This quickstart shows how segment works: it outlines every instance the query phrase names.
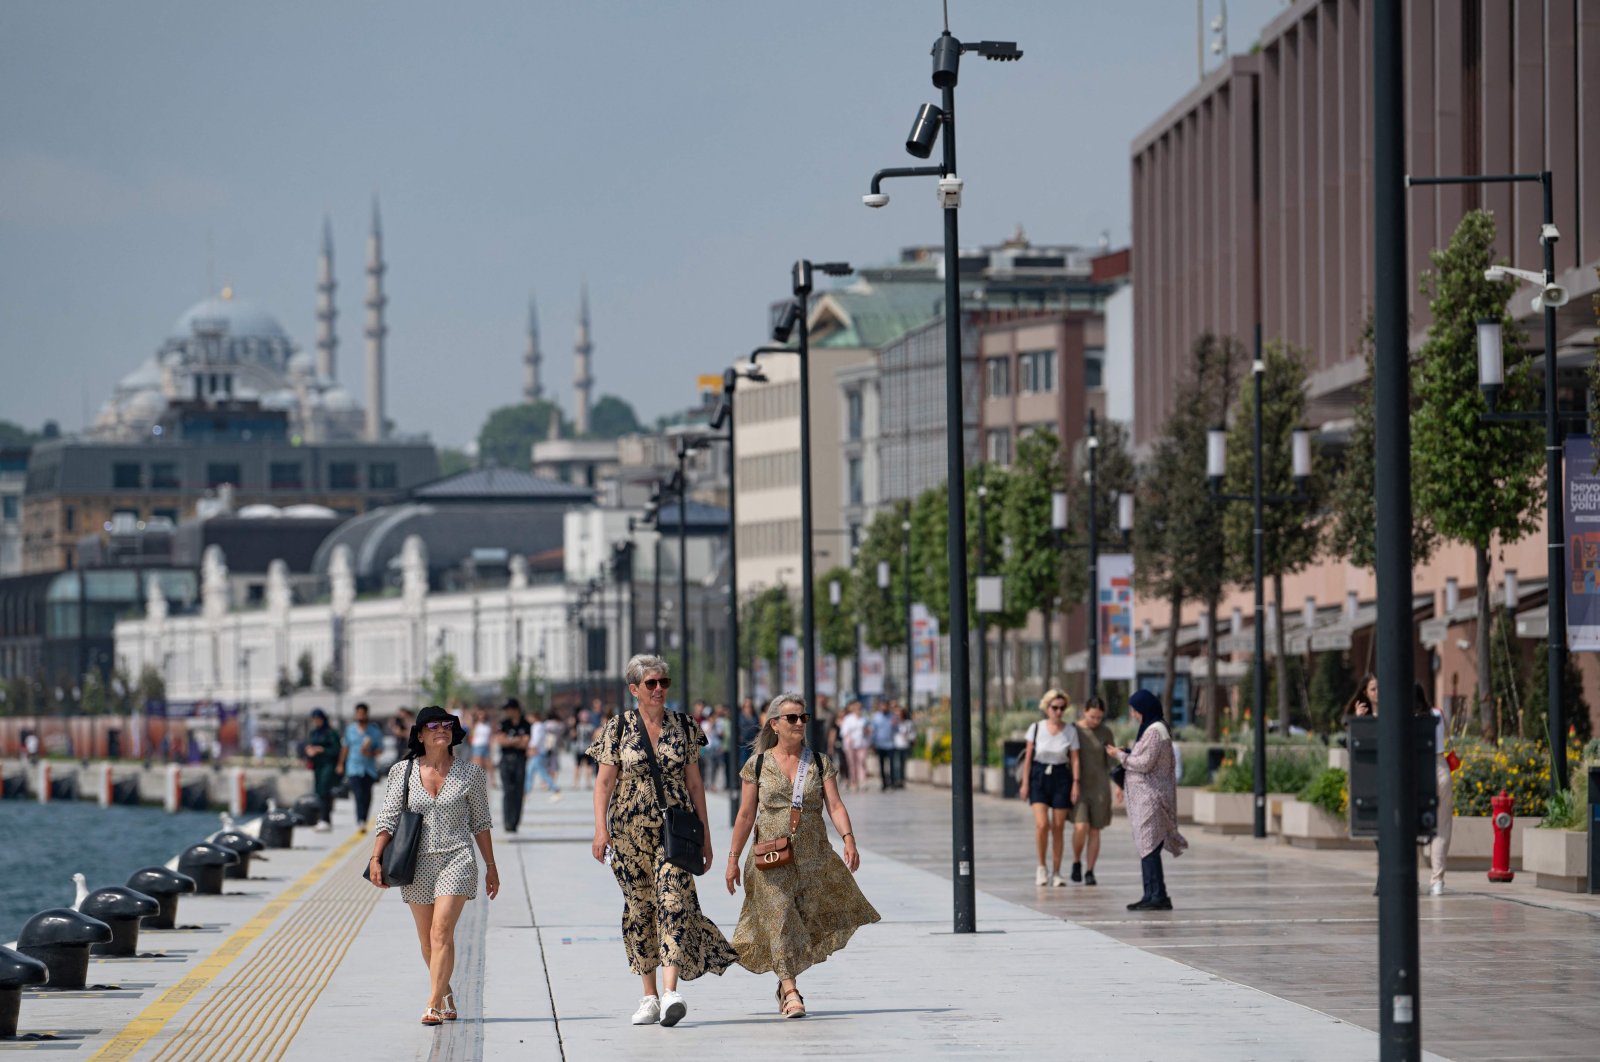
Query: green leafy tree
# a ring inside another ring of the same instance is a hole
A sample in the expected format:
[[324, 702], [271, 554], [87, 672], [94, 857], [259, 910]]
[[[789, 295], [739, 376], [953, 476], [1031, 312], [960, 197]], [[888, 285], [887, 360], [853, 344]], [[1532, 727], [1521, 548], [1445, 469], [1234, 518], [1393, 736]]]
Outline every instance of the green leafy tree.
[[[851, 581], [853, 609], [863, 628], [863, 639], [866, 644], [881, 650], [905, 645], [908, 637], [905, 619], [904, 534], [902, 523], [906, 518], [906, 508], [901, 506], [894, 510], [883, 510], [876, 514], [868, 524], [855, 559], [854, 576]], [[890, 585], [885, 589], [878, 585], [879, 563], [886, 563]]]
[[1014, 596], [1018, 608], [1040, 612], [1044, 623], [1044, 684], [1047, 689], [1053, 682], [1052, 618], [1064, 587], [1066, 562], [1064, 553], [1058, 546], [1051, 524], [1052, 493], [1064, 488], [1065, 470], [1059, 438], [1051, 431], [1036, 431], [1024, 436], [1017, 445], [1016, 456], [1008, 481], [1001, 529], [1011, 545], [1003, 564], [1007, 593]]
[[641, 426], [634, 409], [628, 402], [614, 395], [603, 395], [594, 404], [590, 412], [590, 437], [612, 439], [639, 432]]
[[941, 633], [949, 631], [950, 597], [948, 570], [948, 495], [944, 483], [920, 493], [912, 508], [911, 526], [912, 586], [913, 600], [926, 606], [929, 612], [939, 622]]
[[97, 669], [91, 668], [83, 677], [81, 684], [80, 706], [83, 713], [91, 715], [101, 715], [108, 711], [110, 704], [109, 691], [101, 672]]
[[768, 661], [776, 676], [779, 659], [781, 638], [794, 633], [797, 629], [794, 605], [786, 588], [780, 585], [765, 588], [757, 593], [747, 605], [744, 620], [741, 624], [742, 654], [745, 660], [763, 659]]
[[[1543, 742], [1543, 719], [1541, 714], [1538, 729], [1531, 732], [1525, 728], [1529, 720], [1525, 700], [1529, 686], [1528, 668], [1516, 634], [1514, 620], [1505, 608], [1495, 609], [1490, 641], [1492, 698], [1497, 708], [1496, 717], [1521, 736]], [[1542, 712], [1546, 697], [1542, 697], [1538, 710]], [[1542, 669], [1541, 674], [1547, 674], [1547, 669]]]
[[452, 653], [444, 652], [436, 657], [419, 686], [424, 698], [430, 704], [448, 708], [470, 702], [474, 693], [464, 678]]
[[[1548, 745], [1548, 648], [1541, 642], [1533, 654], [1534, 659], [1525, 685], [1521, 703], [1521, 736], [1544, 745]], [[1592, 732], [1589, 706], [1585, 697], [1582, 678], [1573, 655], [1569, 653], [1564, 656], [1561, 694], [1564, 713], [1570, 732], [1581, 745], [1591, 740]]]
[[[1097, 429], [1098, 443], [1096, 450], [1096, 496], [1093, 500], [1098, 537], [1102, 546], [1121, 541], [1117, 523], [1119, 494], [1135, 492], [1137, 481], [1137, 470], [1129, 449], [1129, 434], [1126, 425], [1115, 421], [1100, 421]], [[1088, 540], [1088, 510], [1091, 498], [1087, 476], [1088, 449], [1086, 443], [1077, 448], [1072, 461], [1072, 471], [1068, 478], [1068, 541], [1075, 545], [1086, 545]], [[1064, 600], [1075, 603], [1088, 603], [1093, 595], [1088, 583], [1086, 558], [1079, 549], [1067, 561], [1064, 584]]]
[[500, 407], [491, 412], [480, 430], [478, 440], [480, 461], [527, 471], [531, 466], [531, 447], [534, 442], [548, 438], [553, 417], [561, 429], [566, 428], [559, 409], [551, 402], [543, 400]]
[[1315, 655], [1309, 687], [1308, 704], [1312, 729], [1327, 734], [1337, 732], [1342, 725], [1343, 710], [1356, 680], [1352, 674], [1345, 653], [1340, 651], [1325, 651]]
[[9, 420], [0, 419], [0, 446], [23, 446], [30, 445], [40, 440], [41, 436]]
[[[850, 568], [836, 566], [823, 573], [817, 578], [814, 594], [818, 644], [818, 649], [825, 656], [850, 657], [855, 655], [855, 616], [850, 604], [853, 599], [851, 588], [853, 574]], [[832, 605], [830, 586], [836, 582], [840, 589], [840, 605]]]
[[1478, 209], [1464, 216], [1446, 249], [1432, 252], [1433, 269], [1423, 275], [1420, 288], [1429, 301], [1432, 318], [1426, 339], [1417, 352], [1412, 376], [1417, 408], [1411, 423], [1413, 508], [1445, 539], [1471, 546], [1476, 560], [1478, 696], [1481, 728], [1486, 739], [1496, 737], [1489, 640], [1491, 631], [1490, 550], [1493, 544], [1514, 542], [1537, 528], [1543, 485], [1543, 454], [1538, 428], [1530, 423], [1486, 423], [1480, 418], [1488, 407], [1477, 385], [1477, 321], [1494, 317], [1502, 322], [1506, 375], [1500, 404], [1507, 409], [1530, 408], [1537, 402], [1537, 391], [1519, 325], [1505, 310], [1515, 282], [1486, 280], [1484, 270], [1491, 261], [1496, 228], [1492, 214]]
[[440, 447], [438, 451], [439, 473], [441, 477], [454, 475], [469, 470], [473, 467], [472, 461], [467, 452], [461, 449], [450, 447]]
[[[1293, 494], [1292, 433], [1306, 422], [1306, 355], [1296, 349], [1274, 341], [1263, 350], [1262, 405], [1262, 487], [1264, 494], [1283, 496]], [[1313, 445], [1311, 473], [1305, 487], [1306, 500], [1263, 505], [1263, 574], [1270, 582], [1279, 617], [1287, 615], [1283, 594], [1283, 576], [1305, 569], [1318, 555], [1322, 534], [1316, 514], [1321, 510], [1327, 486]], [[1250, 495], [1254, 473], [1253, 435], [1255, 412], [1255, 382], [1249, 377], [1244, 381], [1228, 440], [1226, 491], [1236, 495]], [[1244, 586], [1253, 580], [1253, 512], [1250, 503], [1229, 504], [1223, 517], [1230, 579]], [[1279, 733], [1289, 733], [1292, 686], [1289, 682], [1284, 623], [1275, 624], [1274, 655]]]
[[309, 689], [315, 684], [315, 669], [314, 660], [311, 652], [307, 650], [301, 653], [296, 662], [296, 669], [295, 688], [300, 689]]
[[134, 690], [135, 703], [142, 709], [144, 705], [150, 702], [164, 702], [166, 698], [166, 685], [161, 670], [152, 664], [144, 664], [141, 669]]
[[[981, 625], [985, 644], [980, 649], [987, 659], [990, 628], [998, 631], [1001, 644], [1005, 644], [1008, 634], [1022, 628], [1027, 622], [1028, 610], [1018, 605], [1016, 597], [1004, 584], [1006, 541], [1003, 518], [1012, 479], [1010, 471], [1001, 465], [979, 464], [967, 479], [968, 499], [967, 503], [970, 582], [974, 590], [968, 610], [975, 628]], [[1002, 611], [979, 615], [976, 606], [977, 577], [980, 572], [1002, 578]], [[1000, 705], [1007, 703], [1006, 675], [1004, 669], [996, 668], [991, 674], [997, 674], [1000, 685]], [[986, 516], [982, 522], [983, 536], [979, 536], [979, 492], [980, 487], [984, 490], [983, 507]]]

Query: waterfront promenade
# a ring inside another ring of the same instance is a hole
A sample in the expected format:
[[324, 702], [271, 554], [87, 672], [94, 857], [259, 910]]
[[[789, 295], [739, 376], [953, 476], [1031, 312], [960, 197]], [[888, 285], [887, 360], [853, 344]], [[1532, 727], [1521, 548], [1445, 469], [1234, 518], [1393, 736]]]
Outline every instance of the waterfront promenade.
[[[862, 930], [846, 951], [801, 978], [812, 1016], [795, 1023], [776, 1018], [769, 979], [735, 971], [687, 984], [689, 1018], [676, 1029], [628, 1026], [639, 983], [626, 969], [619, 933], [620, 898], [608, 871], [590, 859], [587, 793], [554, 805], [534, 797], [521, 835], [496, 838], [503, 894], [470, 904], [458, 937], [457, 994], [464, 1020], [433, 1032], [416, 1024], [426, 990], [411, 920], [396, 891], [380, 893], [358, 878], [370, 839], [298, 830], [295, 850], [279, 853], [222, 897], [185, 897], [179, 921], [201, 929], [143, 936], [140, 948], [161, 958], [94, 962], [90, 982], [118, 987], [87, 993], [29, 993], [23, 1001], [23, 1031], [56, 1031], [59, 1042], [0, 1044], [0, 1051], [81, 1059], [609, 1059], [662, 1049], [704, 1059], [747, 1059], [757, 1048], [800, 1056], [1012, 1058], [1047, 1052], [1051, 1058], [1350, 1060], [1375, 1058], [1373, 975], [1376, 902], [1370, 895], [1371, 852], [1306, 853], [1191, 831], [1192, 851], [1168, 867], [1177, 910], [1132, 916], [1122, 906], [1137, 890], [1138, 870], [1120, 817], [1109, 831], [1097, 888], [1034, 888], [1026, 808], [985, 797], [977, 801], [980, 934], [950, 935], [948, 791], [917, 789], [849, 797], [863, 849], [862, 885], [885, 919]], [[1595, 970], [1600, 969], [1600, 902], [1544, 895], [1519, 885], [1491, 898], [1481, 875], [1460, 874], [1454, 895], [1422, 902], [1426, 1041], [1438, 1058], [1590, 1058], [1600, 1037]], [[701, 881], [702, 902], [729, 932], [738, 907], [712, 873]], [[726, 805], [714, 797], [717, 840], [725, 839]]]

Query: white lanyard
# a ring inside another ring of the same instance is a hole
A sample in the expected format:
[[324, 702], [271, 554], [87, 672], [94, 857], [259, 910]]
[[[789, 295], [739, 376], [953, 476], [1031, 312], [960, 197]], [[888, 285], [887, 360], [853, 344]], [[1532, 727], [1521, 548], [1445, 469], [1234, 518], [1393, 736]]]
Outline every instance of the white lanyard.
[[811, 750], [807, 747], [803, 747], [800, 756], [795, 777], [791, 802], [791, 807], [797, 809], [802, 808], [804, 797], [804, 790], [808, 769], [811, 759]]

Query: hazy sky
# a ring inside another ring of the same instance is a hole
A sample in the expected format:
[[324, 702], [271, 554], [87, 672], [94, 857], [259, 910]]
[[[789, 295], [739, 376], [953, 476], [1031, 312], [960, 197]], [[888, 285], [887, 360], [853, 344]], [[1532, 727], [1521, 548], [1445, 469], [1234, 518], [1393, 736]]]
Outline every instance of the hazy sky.
[[[487, 410], [518, 398], [527, 298], [535, 293], [543, 324], [546, 385], [570, 412], [573, 325], [582, 278], [591, 290], [597, 394], [619, 393], [649, 418], [692, 401], [696, 373], [715, 372], [762, 340], [767, 304], [787, 292], [787, 265], [797, 256], [883, 263], [903, 246], [942, 239], [932, 188], [901, 182], [888, 209], [869, 211], [859, 201], [875, 168], [911, 163], [901, 145], [918, 103], [935, 100], [927, 52], [940, 27], [939, 0], [633, 0], [467, 0], [463, 2], [4, 0], [0, 23], [0, 416], [35, 428], [47, 417], [74, 431], [100, 406], [116, 380], [155, 350], [212, 278], [273, 312], [301, 347], [313, 346], [316, 257], [324, 214], [332, 216], [338, 270], [341, 380], [362, 394], [362, 264], [371, 197], [381, 195], [389, 274], [389, 413], [401, 429], [455, 445], [474, 437]], [[958, 94], [963, 243], [997, 242], [1021, 223], [1036, 242], [1128, 241], [1128, 143], [1196, 81], [1195, 5], [1187, 0], [951, 0], [953, 32], [967, 39], [1017, 39], [1026, 56], [1012, 65], [965, 58]], [[1244, 51], [1282, 0], [1232, 0], [1231, 50]]]

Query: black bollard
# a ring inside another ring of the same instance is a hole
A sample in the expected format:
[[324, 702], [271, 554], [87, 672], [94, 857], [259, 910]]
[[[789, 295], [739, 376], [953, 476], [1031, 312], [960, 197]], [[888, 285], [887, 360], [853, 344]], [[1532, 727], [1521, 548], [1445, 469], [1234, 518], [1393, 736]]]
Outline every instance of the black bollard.
[[233, 850], [239, 856], [239, 862], [226, 868], [225, 877], [235, 879], [248, 879], [252, 853], [262, 850], [266, 846], [256, 838], [237, 831], [230, 830], [221, 833], [212, 838], [210, 843]]
[[15, 1038], [17, 1034], [21, 991], [25, 987], [41, 985], [49, 980], [49, 971], [43, 962], [0, 945], [0, 1040]]
[[85, 987], [91, 945], [111, 941], [112, 929], [104, 922], [69, 908], [52, 908], [34, 915], [23, 927], [18, 939], [18, 951], [43, 963], [48, 969], [50, 987], [64, 989], [81, 989]]
[[192, 877], [162, 866], [148, 866], [135, 871], [126, 883], [129, 888], [153, 898], [158, 902], [159, 910], [157, 914], [145, 916], [141, 928], [150, 929], [174, 929], [176, 925], [176, 914], [179, 897], [183, 894], [196, 892], [198, 886]]
[[322, 818], [322, 808], [319, 798], [313, 794], [308, 794], [297, 799], [293, 806], [294, 811], [299, 815], [304, 825], [315, 827]]
[[263, 818], [260, 830], [260, 839], [266, 848], [278, 848], [287, 849], [292, 847], [294, 827], [299, 823], [299, 818], [292, 810], [276, 809], [267, 813]]
[[218, 895], [222, 894], [225, 868], [239, 862], [239, 856], [231, 849], [204, 842], [189, 847], [178, 857], [178, 870], [195, 879], [198, 894]]
[[77, 908], [81, 913], [104, 922], [111, 928], [113, 938], [108, 942], [93, 944], [91, 954], [99, 956], [132, 957], [137, 955], [137, 944], [141, 918], [159, 914], [161, 905], [154, 897], [125, 886], [109, 886], [92, 891]]

